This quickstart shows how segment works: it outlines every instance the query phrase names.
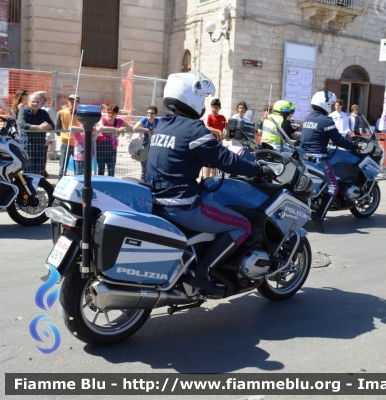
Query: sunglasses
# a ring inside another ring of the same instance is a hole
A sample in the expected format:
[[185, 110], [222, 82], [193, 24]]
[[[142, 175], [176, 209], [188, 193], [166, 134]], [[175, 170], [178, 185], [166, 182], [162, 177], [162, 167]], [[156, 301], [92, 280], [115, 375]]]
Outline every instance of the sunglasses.
[[28, 95], [28, 93], [23, 93], [22, 96], [24, 96]]
[[147, 112], [147, 115], [155, 115], [155, 112]]
[[108, 116], [109, 115], [113, 115], [118, 114], [112, 111], [107, 111]]

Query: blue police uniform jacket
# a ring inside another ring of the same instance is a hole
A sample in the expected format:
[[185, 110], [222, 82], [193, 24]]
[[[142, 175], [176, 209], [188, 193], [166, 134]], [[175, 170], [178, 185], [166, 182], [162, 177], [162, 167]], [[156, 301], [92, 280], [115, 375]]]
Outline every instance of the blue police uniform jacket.
[[146, 181], [152, 186], [154, 202], [170, 210], [175, 209], [179, 210], [193, 208], [200, 203], [198, 178], [205, 161], [213, 167], [220, 169], [224, 172], [252, 177], [258, 174], [259, 167], [254, 158], [246, 159], [231, 152], [216, 139], [212, 135], [201, 120], [196, 120], [177, 114], [171, 114], [161, 118], [152, 137], [148, 156]]
[[358, 148], [357, 143], [351, 141], [351, 139], [347, 139], [339, 133], [332, 118], [319, 111], [314, 110], [305, 120], [302, 127], [300, 146], [303, 149], [308, 153], [327, 154], [327, 146], [330, 139], [336, 146], [349, 150]]

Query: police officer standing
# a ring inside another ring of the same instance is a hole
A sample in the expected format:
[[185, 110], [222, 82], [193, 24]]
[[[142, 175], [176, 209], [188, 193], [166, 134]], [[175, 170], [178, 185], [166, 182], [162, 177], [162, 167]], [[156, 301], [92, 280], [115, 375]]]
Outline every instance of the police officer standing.
[[311, 217], [315, 223], [316, 227], [319, 232], [324, 232], [323, 220], [332, 201], [338, 192], [338, 186], [334, 172], [327, 158], [327, 146], [330, 139], [336, 146], [351, 150], [361, 148], [361, 144], [347, 139], [340, 134], [332, 118], [328, 115], [331, 111], [331, 106], [336, 102], [336, 98], [335, 94], [324, 89], [315, 93], [311, 100], [311, 104], [313, 111], [305, 120], [303, 124], [300, 145], [307, 153], [322, 154], [322, 159], [319, 165], [323, 170], [325, 175], [325, 179], [328, 185], [328, 191], [324, 193], [317, 212], [312, 212]]

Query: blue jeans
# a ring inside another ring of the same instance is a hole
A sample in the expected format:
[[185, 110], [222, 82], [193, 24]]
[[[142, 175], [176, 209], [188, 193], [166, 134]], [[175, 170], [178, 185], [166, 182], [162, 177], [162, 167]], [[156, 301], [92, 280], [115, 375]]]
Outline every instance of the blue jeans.
[[67, 150], [67, 146], [66, 144], [62, 144], [60, 150], [60, 159], [59, 164], [60, 162], [59, 175], [58, 179], [60, 180], [65, 174], [66, 174], [68, 166], [70, 155], [72, 155], [73, 157], [74, 151], [74, 150], [73, 146], [69, 146], [67, 158], [65, 168], [64, 165]]
[[115, 174], [115, 168], [117, 155], [117, 151], [115, 150], [111, 150], [113, 151], [108, 154], [104, 154], [104, 152], [102, 151], [97, 152], [98, 174], [99, 175], [104, 175], [106, 165], [108, 172], [108, 176], [112, 176], [112, 178]]
[[27, 145], [26, 150], [28, 154], [29, 158], [31, 162], [31, 165], [25, 169], [26, 174], [27, 173], [40, 174], [40, 173], [44, 168], [44, 162], [45, 148], [44, 146], [32, 145]]
[[147, 166], [147, 160], [143, 162], [141, 162], [141, 175], [140, 179], [146, 182]]
[[84, 161], [80, 161], [74, 160], [74, 166], [75, 168], [74, 175], [83, 175], [84, 173]]

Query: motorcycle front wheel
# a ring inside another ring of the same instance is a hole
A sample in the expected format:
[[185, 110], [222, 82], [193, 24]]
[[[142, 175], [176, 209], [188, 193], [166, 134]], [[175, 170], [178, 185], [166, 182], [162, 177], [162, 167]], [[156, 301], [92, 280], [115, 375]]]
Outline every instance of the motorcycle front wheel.
[[87, 279], [82, 279], [80, 272], [77, 267], [73, 272], [66, 276], [63, 281], [60, 294], [60, 300], [63, 310], [64, 321], [67, 328], [76, 338], [88, 344], [95, 345], [108, 345], [116, 343], [126, 339], [133, 335], [147, 320], [152, 310], [137, 310], [133, 309], [121, 310], [109, 310], [101, 312], [93, 304], [90, 292], [90, 284], [96, 279], [94, 275]]
[[7, 209], [8, 214], [12, 220], [21, 225], [26, 226], [37, 226], [42, 224], [49, 219], [45, 213], [45, 209], [51, 205], [54, 188], [46, 179], [40, 179], [38, 186], [36, 198], [31, 199], [35, 204], [21, 205], [17, 198]]
[[355, 201], [355, 205], [349, 210], [355, 217], [360, 218], [367, 218], [371, 216], [377, 209], [379, 205], [381, 197], [381, 193], [379, 187], [376, 182], [368, 196], [361, 200]]
[[304, 238], [302, 249], [295, 257], [286, 269], [269, 278], [265, 279], [263, 283], [258, 288], [259, 293], [266, 298], [274, 301], [287, 299], [295, 294], [302, 287], [308, 276], [311, 267], [312, 257], [311, 248], [307, 238]]

